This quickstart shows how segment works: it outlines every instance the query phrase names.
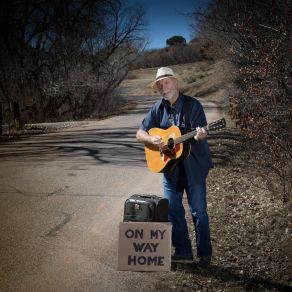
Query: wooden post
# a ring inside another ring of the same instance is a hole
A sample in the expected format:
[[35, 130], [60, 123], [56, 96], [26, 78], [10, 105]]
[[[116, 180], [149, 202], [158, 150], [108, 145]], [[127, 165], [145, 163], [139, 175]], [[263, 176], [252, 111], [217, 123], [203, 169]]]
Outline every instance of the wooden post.
[[18, 102], [13, 102], [13, 109], [14, 121], [16, 129], [17, 130], [21, 130], [23, 126], [22, 123], [20, 111], [19, 104]]

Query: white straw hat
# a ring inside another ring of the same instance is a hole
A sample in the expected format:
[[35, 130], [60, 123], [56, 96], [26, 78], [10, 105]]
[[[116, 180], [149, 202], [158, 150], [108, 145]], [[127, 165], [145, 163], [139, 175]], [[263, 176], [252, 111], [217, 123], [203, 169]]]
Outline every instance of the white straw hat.
[[172, 69], [167, 67], [162, 67], [157, 70], [156, 77], [155, 81], [151, 84], [151, 87], [156, 90], [158, 90], [157, 83], [160, 80], [170, 77], [177, 79]]

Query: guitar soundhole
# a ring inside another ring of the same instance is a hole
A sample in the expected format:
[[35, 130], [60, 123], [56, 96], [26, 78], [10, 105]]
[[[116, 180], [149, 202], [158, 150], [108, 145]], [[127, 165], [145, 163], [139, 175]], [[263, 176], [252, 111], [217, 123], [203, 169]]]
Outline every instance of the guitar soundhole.
[[167, 148], [164, 153], [165, 153], [166, 157], [171, 158], [171, 157], [175, 157], [176, 153], [175, 152], [175, 147], [173, 138], [169, 138], [167, 145]]

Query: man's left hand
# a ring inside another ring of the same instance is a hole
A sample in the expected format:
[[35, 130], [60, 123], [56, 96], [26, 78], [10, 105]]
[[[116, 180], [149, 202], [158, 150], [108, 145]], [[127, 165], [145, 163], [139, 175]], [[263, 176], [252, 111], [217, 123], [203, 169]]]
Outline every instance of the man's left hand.
[[194, 139], [197, 141], [201, 141], [205, 139], [206, 139], [207, 135], [207, 133], [205, 129], [200, 127], [197, 127], [196, 130], [196, 136], [195, 134]]

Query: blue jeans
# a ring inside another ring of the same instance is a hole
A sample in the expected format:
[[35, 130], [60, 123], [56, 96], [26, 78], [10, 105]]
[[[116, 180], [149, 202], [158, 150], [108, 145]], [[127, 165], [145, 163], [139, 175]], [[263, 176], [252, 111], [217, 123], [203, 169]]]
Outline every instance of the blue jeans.
[[206, 181], [204, 180], [200, 182], [188, 183], [183, 167], [181, 165], [179, 178], [171, 179], [163, 177], [164, 195], [169, 201], [169, 220], [172, 224], [172, 243], [175, 248], [175, 254], [185, 256], [190, 256], [193, 254], [186, 221], [185, 216], [185, 212], [182, 201], [184, 190], [186, 191], [188, 202], [194, 225], [196, 234], [197, 256], [199, 257], [212, 255], [212, 249], [210, 236], [209, 221], [207, 212], [206, 193]]

